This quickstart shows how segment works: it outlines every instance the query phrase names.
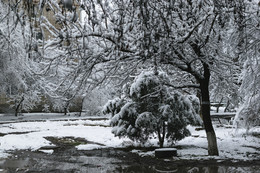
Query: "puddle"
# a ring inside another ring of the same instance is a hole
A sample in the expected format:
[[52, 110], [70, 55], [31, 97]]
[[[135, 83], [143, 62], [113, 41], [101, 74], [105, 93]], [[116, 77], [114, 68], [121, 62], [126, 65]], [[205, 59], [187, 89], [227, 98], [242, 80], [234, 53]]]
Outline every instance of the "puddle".
[[71, 172], [75, 173], [88, 172], [121, 172], [125, 173], [130, 172], [156, 173], [165, 172], [178, 172], [201, 173], [234, 173], [238, 172], [255, 173], [260, 170], [260, 161], [235, 163], [231, 161], [223, 161], [219, 162], [215, 160], [201, 161], [182, 160], [160, 159], [149, 157], [140, 157], [136, 154], [130, 152], [132, 149], [108, 148], [104, 148], [95, 150], [83, 151], [76, 150], [75, 147], [65, 147], [62, 149], [54, 149], [53, 154], [49, 154], [38, 151], [15, 151], [11, 157], [5, 160], [0, 161], [0, 173], [3, 172], [11, 173], [16, 172], [44, 172], [67, 173]]
[[79, 145], [90, 144], [94, 144], [102, 146], [106, 146], [104, 145], [103, 144], [91, 141], [89, 141], [83, 138], [77, 138], [70, 136], [67, 137], [63, 137], [59, 138], [55, 137], [45, 137], [45, 139], [49, 141], [53, 144], [55, 145], [53, 146], [48, 146], [40, 148], [41, 149], [52, 149], [56, 150], [54, 149], [65, 148], [71, 148]]
[[49, 141], [55, 145], [59, 147], [71, 147], [76, 146], [82, 144], [87, 144], [88, 141], [83, 138], [67, 137], [58, 138], [56, 137], [45, 137], [45, 139]]
[[0, 164], [0, 165], [4, 165], [4, 167], [13, 168], [19, 168], [26, 167], [26, 165], [28, 165], [30, 159], [28, 158], [26, 158], [22, 160], [18, 160], [20, 159], [10, 161], [10, 160], [1, 161]]
[[[260, 160], [248, 162], [233, 162], [230, 160], [183, 160], [163, 159], [159, 159], [152, 157], [141, 157], [131, 151], [133, 150], [152, 151], [156, 148], [135, 148], [131, 147], [127, 148], [104, 148], [92, 150], [78, 150], [74, 147], [81, 144], [98, 144], [82, 138], [68, 137], [59, 138], [55, 137], [47, 137], [45, 138], [50, 141], [55, 145], [43, 147], [37, 151], [22, 151], [24, 150], [13, 151], [8, 159], [0, 160], [0, 173], [27, 172], [35, 172], [33, 173], [42, 172], [64, 173], [105, 172], [119, 172], [126, 173], [131, 172], [154, 173], [168, 172], [209, 173], [234, 173], [238, 172], [255, 173], [260, 169]], [[45, 152], [40, 151], [45, 149]], [[187, 147], [186, 145], [181, 147]]]

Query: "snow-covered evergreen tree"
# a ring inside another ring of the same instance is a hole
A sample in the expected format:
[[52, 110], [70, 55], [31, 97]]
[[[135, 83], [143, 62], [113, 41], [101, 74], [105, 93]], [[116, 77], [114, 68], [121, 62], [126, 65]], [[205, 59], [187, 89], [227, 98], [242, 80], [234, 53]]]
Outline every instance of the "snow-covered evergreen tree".
[[105, 114], [111, 114], [112, 117], [118, 113], [119, 113], [121, 109], [125, 104], [126, 103], [124, 99], [122, 98], [117, 97], [113, 99], [108, 101], [104, 106], [102, 111], [104, 115]]
[[190, 134], [186, 126], [189, 124], [197, 124], [201, 123], [198, 113], [199, 100], [194, 97], [184, 95], [176, 91], [171, 91], [165, 84], [169, 79], [166, 73], [162, 72], [161, 71], [157, 74], [152, 71], [145, 71], [136, 77], [130, 88], [129, 98], [124, 100], [118, 98], [113, 101], [108, 102], [106, 108], [107, 112], [112, 112], [114, 115], [111, 120], [111, 124], [113, 127], [112, 133], [119, 137], [126, 136], [133, 140], [144, 142], [148, 140], [150, 136], [155, 136], [158, 138], [160, 147], [162, 147], [166, 138], [169, 142], [174, 142], [182, 139]]

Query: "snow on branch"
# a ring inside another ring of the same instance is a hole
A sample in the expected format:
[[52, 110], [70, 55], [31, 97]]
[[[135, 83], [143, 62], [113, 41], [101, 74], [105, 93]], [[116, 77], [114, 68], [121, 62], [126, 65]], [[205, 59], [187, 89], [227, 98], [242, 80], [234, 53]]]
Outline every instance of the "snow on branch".
[[191, 29], [189, 31], [184, 37], [180, 38], [177, 42], [178, 44], [182, 44], [188, 40], [193, 34], [198, 27], [206, 20], [207, 20], [210, 15], [211, 17], [211, 14], [209, 14], [206, 16], [200, 21]]
[[179, 89], [190, 88], [198, 88], [201, 86], [198, 84], [190, 84], [176, 85], [170, 83], [166, 83], [164, 84], [175, 89]]

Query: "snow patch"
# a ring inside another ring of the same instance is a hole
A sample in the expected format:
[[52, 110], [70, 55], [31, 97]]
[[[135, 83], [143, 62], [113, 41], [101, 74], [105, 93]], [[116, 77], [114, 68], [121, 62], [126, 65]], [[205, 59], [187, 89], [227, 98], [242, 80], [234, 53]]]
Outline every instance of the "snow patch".
[[105, 146], [103, 146], [96, 144], [83, 144], [85, 145], [81, 144], [83, 145], [79, 145], [75, 147], [79, 150], [93, 150], [98, 149], [105, 148]]
[[47, 154], [51, 154], [55, 151], [53, 150], [38, 150], [39, 151]]
[[148, 157], [146, 156], [154, 157], [155, 156], [155, 152], [153, 151], [149, 151], [135, 150], [135, 149], [130, 152], [137, 154], [142, 157]]
[[158, 149], [154, 150], [156, 151], [176, 151], [178, 149], [174, 148], [160, 148]]

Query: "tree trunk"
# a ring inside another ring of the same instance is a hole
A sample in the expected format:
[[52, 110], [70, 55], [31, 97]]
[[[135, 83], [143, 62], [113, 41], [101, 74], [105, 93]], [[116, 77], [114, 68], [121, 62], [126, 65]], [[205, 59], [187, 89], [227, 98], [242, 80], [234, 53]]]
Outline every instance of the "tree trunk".
[[15, 112], [15, 116], [18, 116], [19, 111], [23, 101], [24, 101], [24, 97], [23, 96], [16, 107]]
[[219, 109], [223, 100], [223, 97], [221, 97], [221, 99], [217, 105], [216, 113], [217, 112], [218, 114], [219, 110]]
[[79, 115], [80, 117], [82, 115], [83, 107], [85, 97], [84, 96], [81, 100], [80, 110]]
[[64, 116], [68, 115], [67, 114], [67, 107], [64, 107]]
[[209, 90], [209, 86], [210, 72], [207, 65], [205, 63], [204, 66], [204, 79], [201, 79], [200, 81], [201, 99], [201, 109], [202, 117], [206, 133], [208, 142], [208, 154], [210, 155], [214, 155], [218, 156], [219, 155], [218, 150], [216, 136], [215, 131], [214, 131], [210, 115], [210, 105]]
[[230, 102], [228, 99], [227, 103], [226, 108], [225, 106], [224, 112], [227, 112]]
[[160, 142], [159, 141], [160, 148], [163, 148], [163, 144], [164, 142], [162, 138]]
[[163, 148], [164, 140], [165, 139], [161, 137], [159, 141], [159, 144], [160, 148]]
[[159, 142], [159, 147], [162, 148], [163, 148], [164, 140], [164, 135], [161, 136], [161, 134], [160, 127], [157, 127], [157, 130]]
[[64, 115], [66, 116], [68, 112], [69, 102], [67, 102], [66, 104], [65, 102], [64, 111]]
[[161, 149], [163, 146], [166, 132], [166, 126], [164, 121], [163, 123], [163, 129], [162, 140], [162, 144]]

